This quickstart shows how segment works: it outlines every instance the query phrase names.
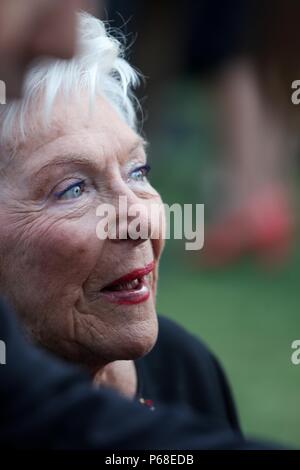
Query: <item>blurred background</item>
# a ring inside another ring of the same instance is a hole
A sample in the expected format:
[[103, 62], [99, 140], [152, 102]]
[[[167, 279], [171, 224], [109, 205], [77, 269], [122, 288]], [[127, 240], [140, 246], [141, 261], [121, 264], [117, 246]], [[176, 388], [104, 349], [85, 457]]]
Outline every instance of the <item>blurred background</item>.
[[300, 409], [298, 402], [300, 387], [300, 367], [291, 363], [291, 343], [300, 337], [299, 291], [300, 271], [300, 247], [297, 227], [299, 180], [298, 119], [296, 106], [291, 104], [292, 82], [300, 78], [299, 68], [300, 48], [297, 20], [300, 16], [300, 8], [296, 1], [264, 0], [208, 0], [191, 1], [107, 0], [104, 8], [95, 0], [91, 8], [126, 37], [128, 59], [146, 78], [137, 94], [143, 109], [140, 130], [150, 143], [148, 151], [152, 170], [150, 178], [166, 204], [205, 203], [205, 245], [202, 251], [185, 251], [184, 241], [167, 241], [161, 264], [158, 300], [158, 311], [174, 319], [207, 343], [222, 363], [229, 377], [245, 433], [259, 437], [277, 439], [290, 445], [300, 445]]

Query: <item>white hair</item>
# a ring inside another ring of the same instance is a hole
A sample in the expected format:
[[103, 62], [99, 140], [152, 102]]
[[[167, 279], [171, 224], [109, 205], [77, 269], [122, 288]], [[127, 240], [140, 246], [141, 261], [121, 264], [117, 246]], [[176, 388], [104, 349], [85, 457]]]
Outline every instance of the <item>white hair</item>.
[[139, 77], [137, 73], [124, 58], [125, 49], [121, 42], [110, 34], [109, 29], [104, 22], [86, 13], [78, 13], [78, 36], [77, 51], [73, 59], [69, 60], [55, 59], [50, 58], [37, 60], [28, 71], [24, 84], [24, 91], [22, 100], [13, 102], [1, 107], [0, 112], [0, 141], [2, 146], [9, 141], [10, 145], [16, 137], [24, 141], [30, 127], [28, 115], [38, 99], [41, 100], [43, 118], [43, 122], [49, 121], [50, 114], [55, 100], [58, 95], [68, 98], [84, 91], [88, 93], [90, 105], [94, 102], [95, 97], [100, 94], [106, 97], [111, 104], [130, 127], [136, 129], [136, 106], [137, 101], [133, 94], [133, 90], [139, 83]]

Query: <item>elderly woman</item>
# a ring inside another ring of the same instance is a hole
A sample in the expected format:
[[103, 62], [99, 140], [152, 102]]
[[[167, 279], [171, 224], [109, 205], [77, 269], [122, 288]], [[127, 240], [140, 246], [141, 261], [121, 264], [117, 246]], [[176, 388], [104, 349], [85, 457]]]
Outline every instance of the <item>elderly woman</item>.
[[[137, 75], [123, 58], [120, 43], [108, 35], [103, 22], [82, 13], [79, 18], [79, 36], [78, 53], [72, 61], [46, 60], [34, 63], [27, 77], [23, 100], [3, 107], [0, 118], [1, 163], [0, 214], [0, 251], [1, 261], [0, 282], [1, 292], [14, 307], [23, 321], [29, 338], [43, 347], [69, 361], [80, 364], [88, 370], [96, 384], [113, 387], [126, 396], [137, 400], [153, 409], [161, 403], [184, 403], [223, 422], [224, 426], [239, 427], [225, 379], [215, 359], [199, 341], [171, 322], [156, 315], [155, 302], [158, 263], [163, 244], [159, 226], [152, 226], [149, 232], [157, 235], [149, 238], [137, 237], [98, 238], [97, 233], [97, 207], [108, 203], [117, 208], [121, 196], [126, 199], [128, 209], [137, 202], [146, 209], [152, 204], [160, 205], [160, 197], [147, 180], [148, 169], [143, 140], [136, 131], [135, 114], [131, 89], [137, 82]], [[157, 219], [148, 219], [145, 209], [143, 223], [149, 225], [157, 223]]]

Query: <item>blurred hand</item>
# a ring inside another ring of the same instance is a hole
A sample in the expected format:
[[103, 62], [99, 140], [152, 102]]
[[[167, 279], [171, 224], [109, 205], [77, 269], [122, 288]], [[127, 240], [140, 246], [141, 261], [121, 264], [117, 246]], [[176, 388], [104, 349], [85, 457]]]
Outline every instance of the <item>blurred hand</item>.
[[75, 46], [76, 19], [75, 11], [86, 6], [86, 0], [0, 0], [0, 80], [5, 81], [8, 97], [19, 95], [26, 67], [31, 60], [42, 55], [49, 55], [64, 58], [70, 58], [74, 54]]

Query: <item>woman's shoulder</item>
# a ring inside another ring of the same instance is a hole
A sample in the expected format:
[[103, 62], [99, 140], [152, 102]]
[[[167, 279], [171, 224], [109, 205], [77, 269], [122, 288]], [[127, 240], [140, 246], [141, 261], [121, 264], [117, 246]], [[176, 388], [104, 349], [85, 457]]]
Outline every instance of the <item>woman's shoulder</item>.
[[156, 344], [151, 352], [143, 358], [137, 361], [138, 376], [143, 394], [154, 400], [164, 403], [181, 403], [197, 409], [199, 412], [213, 415], [215, 419], [220, 419], [238, 430], [238, 422], [229, 386], [224, 373], [218, 361], [208, 347], [202, 340], [190, 333], [183, 327], [166, 317], [159, 315], [159, 332]]

